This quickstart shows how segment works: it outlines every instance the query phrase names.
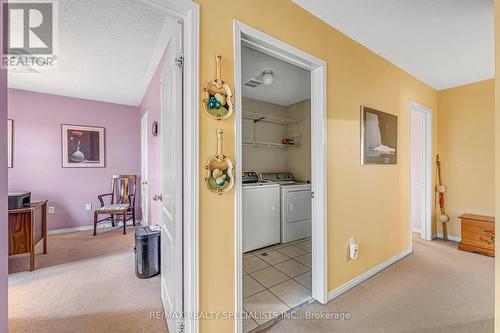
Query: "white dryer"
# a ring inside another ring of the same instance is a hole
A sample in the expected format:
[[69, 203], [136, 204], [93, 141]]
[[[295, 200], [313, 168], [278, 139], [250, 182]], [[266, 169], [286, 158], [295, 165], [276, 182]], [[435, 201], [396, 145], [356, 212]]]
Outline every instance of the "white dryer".
[[280, 198], [281, 212], [280, 216], [281, 232], [281, 242], [285, 243], [311, 236], [312, 222], [312, 206], [311, 183], [296, 182], [291, 173], [262, 173], [260, 176], [261, 180], [273, 182], [280, 184]]

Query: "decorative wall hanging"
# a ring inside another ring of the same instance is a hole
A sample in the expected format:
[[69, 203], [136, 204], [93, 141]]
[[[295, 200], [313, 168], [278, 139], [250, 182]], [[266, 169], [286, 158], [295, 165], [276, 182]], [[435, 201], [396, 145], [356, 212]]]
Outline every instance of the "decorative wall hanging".
[[205, 167], [207, 171], [205, 181], [207, 189], [212, 192], [220, 195], [230, 191], [234, 185], [233, 164], [231, 160], [224, 155], [222, 151], [223, 141], [223, 129], [217, 129], [217, 153], [214, 157], [209, 158]]
[[221, 120], [229, 118], [233, 112], [232, 95], [231, 89], [221, 78], [222, 57], [219, 54], [216, 58], [216, 79], [207, 83], [207, 85], [204, 90], [203, 105], [205, 112], [211, 117], [217, 120]]
[[152, 135], [153, 137], [157, 137], [158, 135], [158, 122], [156, 121], [154, 121], [152, 125]]
[[97, 127], [73, 125], [67, 125], [63, 124], [61, 127], [62, 131], [62, 156], [63, 168], [82, 168], [105, 167], [105, 129], [102, 127]]
[[443, 185], [441, 174], [441, 164], [439, 154], [436, 155], [437, 180], [437, 184], [436, 188], [437, 196], [439, 203], [439, 213], [438, 220], [442, 223], [443, 233], [443, 238], [445, 241], [448, 240], [447, 222], [449, 221], [449, 217], [446, 212], [444, 205], [444, 194], [446, 191], [446, 187], [447, 186]]
[[13, 166], [13, 121], [12, 119], [8, 119], [7, 126], [7, 145], [8, 151], [7, 149], [8, 155], [8, 168], [12, 168]]
[[372, 164], [397, 164], [398, 117], [366, 106], [361, 106], [361, 165]]

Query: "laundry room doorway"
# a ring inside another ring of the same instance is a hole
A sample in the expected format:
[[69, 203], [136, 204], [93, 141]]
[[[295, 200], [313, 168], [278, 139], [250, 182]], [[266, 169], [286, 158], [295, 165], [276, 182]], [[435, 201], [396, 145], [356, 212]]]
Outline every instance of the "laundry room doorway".
[[236, 310], [243, 320], [236, 320], [236, 332], [249, 332], [267, 327], [305, 303], [316, 300], [322, 303], [327, 303], [326, 234], [326, 67], [325, 62], [243, 24], [235, 21], [235, 81], [236, 129], [235, 133], [236, 199]]

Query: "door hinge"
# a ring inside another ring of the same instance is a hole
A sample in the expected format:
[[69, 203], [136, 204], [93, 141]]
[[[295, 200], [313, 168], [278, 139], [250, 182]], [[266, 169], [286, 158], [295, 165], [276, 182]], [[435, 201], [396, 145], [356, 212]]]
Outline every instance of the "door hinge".
[[178, 67], [182, 69], [184, 64], [184, 58], [183, 54], [179, 54], [175, 59], [175, 63], [176, 63]]
[[178, 320], [177, 327], [177, 333], [184, 333], [184, 322], [185, 321], [181, 320], [179, 322]]
[[311, 192], [311, 198], [314, 199], [314, 197], [315, 193], [313, 192]]

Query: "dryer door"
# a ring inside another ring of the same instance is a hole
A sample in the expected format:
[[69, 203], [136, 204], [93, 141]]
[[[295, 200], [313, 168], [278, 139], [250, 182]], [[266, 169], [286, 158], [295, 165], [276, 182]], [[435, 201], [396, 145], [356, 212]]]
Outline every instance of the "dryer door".
[[311, 191], [307, 190], [303, 190], [301, 191], [290, 191], [286, 193], [286, 199], [285, 201], [287, 212], [286, 222], [289, 223], [301, 220], [310, 219], [311, 217]]

